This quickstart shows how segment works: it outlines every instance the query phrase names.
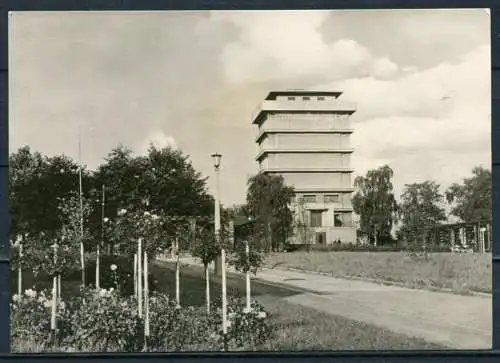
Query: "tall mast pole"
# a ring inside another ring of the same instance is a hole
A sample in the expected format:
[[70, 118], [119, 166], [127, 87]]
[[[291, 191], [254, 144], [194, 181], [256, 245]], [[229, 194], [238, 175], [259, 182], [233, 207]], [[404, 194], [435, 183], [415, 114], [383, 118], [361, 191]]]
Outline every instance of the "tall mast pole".
[[83, 204], [83, 190], [82, 171], [81, 148], [81, 125], [79, 121], [78, 126], [78, 152], [79, 174], [79, 191], [80, 213], [80, 254], [81, 272], [82, 286], [85, 286], [85, 270], [84, 249], [83, 239], [84, 235], [84, 227]]

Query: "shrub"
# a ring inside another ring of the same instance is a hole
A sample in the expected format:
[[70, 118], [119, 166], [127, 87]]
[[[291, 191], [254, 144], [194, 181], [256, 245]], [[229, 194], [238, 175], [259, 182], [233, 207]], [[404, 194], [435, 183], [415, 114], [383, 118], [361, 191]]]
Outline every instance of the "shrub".
[[[266, 319], [267, 315], [262, 306], [254, 302], [250, 311], [245, 311], [243, 299], [230, 299], [228, 306], [228, 317], [231, 324], [225, 337], [222, 333], [221, 309], [215, 309], [208, 317], [203, 309], [191, 307], [179, 308], [174, 300], [163, 294], [153, 293], [150, 298], [150, 335], [147, 348], [152, 351], [173, 351], [208, 350], [219, 351], [225, 348], [229, 350], [253, 349], [266, 342], [270, 335], [270, 327]], [[66, 303], [58, 302], [57, 343], [72, 350], [106, 351], [125, 352], [140, 351], [144, 346], [144, 321], [138, 317], [136, 300], [132, 297], [125, 297], [112, 290], [83, 288], [79, 296], [71, 297]], [[49, 348], [51, 340], [50, 327], [50, 301], [43, 292], [39, 293], [29, 290], [26, 295], [14, 297], [12, 304], [12, 337], [14, 341], [29, 341], [47, 351], [55, 348]]]
[[225, 338], [222, 331], [222, 312], [220, 308], [214, 309], [211, 313], [209, 324], [212, 328], [212, 334], [213, 342], [221, 349], [225, 348], [229, 350], [255, 349], [266, 342], [271, 337], [271, 329], [268, 320], [267, 314], [262, 305], [255, 301], [252, 302], [250, 311], [246, 309], [244, 299], [231, 297], [228, 302], [228, 315], [229, 327]]
[[180, 308], [175, 301], [164, 294], [153, 293], [150, 298], [150, 337], [148, 343], [148, 347], [152, 350], [174, 351], [187, 350], [186, 347], [193, 346], [206, 346], [209, 339], [210, 331], [211, 327], [206, 316], [201, 308], [196, 309], [193, 307]]
[[95, 347], [97, 351], [136, 351], [141, 349], [143, 345], [143, 322], [138, 316], [137, 305], [135, 299], [131, 297], [127, 298], [122, 297], [112, 289], [108, 290], [102, 289], [97, 290], [87, 289], [82, 289], [80, 296], [69, 299], [62, 321], [65, 328], [60, 337], [62, 342], [74, 346], [80, 350], [84, 347]]
[[[42, 345], [50, 344], [51, 338], [50, 330], [51, 312], [51, 294], [45, 291], [38, 292], [30, 289], [25, 291], [23, 295], [13, 295], [10, 306], [11, 330], [11, 335], [13, 340], [22, 341], [33, 340]], [[65, 305], [62, 301], [58, 301], [57, 308], [57, 318], [60, 320], [65, 310]]]

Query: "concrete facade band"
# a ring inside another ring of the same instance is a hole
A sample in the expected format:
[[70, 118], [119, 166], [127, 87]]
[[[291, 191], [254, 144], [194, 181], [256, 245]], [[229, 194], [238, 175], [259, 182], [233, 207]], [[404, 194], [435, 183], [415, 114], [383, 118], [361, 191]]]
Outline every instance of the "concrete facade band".
[[354, 105], [339, 101], [340, 92], [290, 91], [270, 92], [253, 117], [253, 123], [258, 126], [258, 134], [256, 138], [257, 150], [256, 159], [262, 172], [270, 174], [279, 174], [283, 176], [286, 184], [294, 187], [296, 194], [292, 202], [291, 208], [295, 217], [295, 232], [291, 242], [296, 243], [313, 243], [328, 244], [336, 242], [349, 243], [356, 243], [356, 228], [353, 222], [353, 212], [351, 200], [353, 191], [351, 156], [354, 150], [351, 146], [351, 135], [354, 131], [350, 126], [350, 117], [355, 111]]

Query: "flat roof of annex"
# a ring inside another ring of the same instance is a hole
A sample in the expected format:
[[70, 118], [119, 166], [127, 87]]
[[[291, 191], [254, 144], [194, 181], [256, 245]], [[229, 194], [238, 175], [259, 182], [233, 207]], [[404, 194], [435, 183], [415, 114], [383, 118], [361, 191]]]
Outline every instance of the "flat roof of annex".
[[296, 89], [298, 90], [278, 91], [271, 91], [264, 100], [276, 100], [280, 96], [329, 96], [337, 98], [344, 92], [336, 91], [320, 91], [302, 90]]

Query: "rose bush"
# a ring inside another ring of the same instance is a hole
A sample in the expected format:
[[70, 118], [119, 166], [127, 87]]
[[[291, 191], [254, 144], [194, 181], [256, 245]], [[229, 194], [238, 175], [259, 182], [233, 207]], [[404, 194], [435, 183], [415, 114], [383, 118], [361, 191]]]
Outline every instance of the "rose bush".
[[[24, 340], [33, 340], [43, 345], [48, 344], [51, 339], [50, 329], [52, 300], [51, 302], [51, 292], [43, 291], [37, 292], [36, 290], [28, 289], [21, 295], [13, 295], [10, 307], [11, 312], [10, 316], [11, 320], [11, 335], [12, 339], [23, 341]], [[57, 319], [60, 321], [66, 310], [66, 304], [60, 300], [57, 303]]]
[[230, 350], [249, 349], [255, 348], [265, 343], [270, 338], [271, 330], [268, 318], [267, 313], [262, 305], [255, 301], [252, 302], [250, 310], [246, 309], [244, 299], [232, 297], [228, 299], [228, 307], [227, 311], [228, 325], [227, 334], [225, 338], [222, 332], [222, 312], [220, 308], [212, 312], [210, 325], [217, 328], [218, 343], [220, 348], [224, 348], [224, 339], [226, 349]]
[[82, 289], [80, 296], [71, 298], [68, 302], [63, 319], [67, 328], [62, 338], [63, 342], [80, 350], [85, 347], [93, 347], [97, 351], [139, 351], [143, 345], [143, 322], [139, 317], [135, 300], [131, 297], [124, 297], [120, 295], [113, 289]]
[[120, 209], [117, 213], [117, 217], [112, 220], [108, 220], [105, 224], [105, 234], [110, 241], [115, 245], [119, 254], [133, 256], [137, 251], [137, 242], [140, 237], [143, 242], [142, 251], [147, 252], [152, 257], [158, 253], [164, 252], [169, 246], [169, 237], [165, 226], [166, 220], [164, 216], [146, 211], [129, 211], [125, 209]]
[[[100, 287], [107, 289], [113, 288], [120, 291], [118, 292], [126, 297], [134, 294], [134, 284], [133, 277], [134, 271], [133, 262], [133, 258], [121, 256], [102, 255], [100, 259]], [[93, 285], [95, 280], [95, 260], [90, 260], [87, 264], [87, 270], [86, 274], [88, 278], [88, 283]], [[156, 277], [153, 272], [148, 271], [149, 291], [155, 291], [157, 288], [158, 282]], [[116, 270], [114, 271], [110, 268], [113, 264], [117, 266]]]

